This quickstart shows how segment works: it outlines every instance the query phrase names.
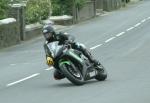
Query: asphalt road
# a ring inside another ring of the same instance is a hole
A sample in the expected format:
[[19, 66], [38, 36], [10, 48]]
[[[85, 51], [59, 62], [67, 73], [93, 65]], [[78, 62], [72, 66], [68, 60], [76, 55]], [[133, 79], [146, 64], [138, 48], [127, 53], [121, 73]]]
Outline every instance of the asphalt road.
[[149, 46], [150, 42], [150, 10], [150, 0], [146, 0], [135, 4], [130, 5], [126, 8], [121, 9], [93, 19], [73, 26], [67, 31], [72, 34], [77, 38], [77, 41], [84, 43], [96, 58], [100, 60], [103, 65], [104, 65], [108, 72], [108, 78], [106, 81], [100, 82], [93, 80], [82, 86], [74, 86], [66, 79], [59, 81], [54, 80], [52, 75], [53, 73], [53, 69], [48, 69], [45, 63], [44, 51], [42, 46], [44, 41], [45, 40], [41, 37], [35, 39], [0, 51], [0, 103], [149, 103], [150, 101], [150, 52], [149, 54], [150, 48]]

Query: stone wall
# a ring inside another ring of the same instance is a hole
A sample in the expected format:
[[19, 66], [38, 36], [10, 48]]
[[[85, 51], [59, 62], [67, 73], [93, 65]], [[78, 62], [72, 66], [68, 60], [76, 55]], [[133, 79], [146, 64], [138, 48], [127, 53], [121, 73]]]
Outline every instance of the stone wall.
[[92, 18], [96, 16], [96, 7], [95, 0], [89, 0], [85, 3], [84, 7], [81, 8], [83, 9], [80, 9], [77, 7], [74, 8], [73, 15], [73, 19], [74, 23], [75, 23], [85, 20]]
[[19, 4], [12, 4], [14, 5], [10, 5], [9, 15], [10, 16], [8, 17], [15, 18], [18, 23], [20, 38], [22, 40], [24, 40], [25, 32], [25, 5]]
[[127, 3], [131, 1], [132, 2], [137, 1], [141, 1], [139, 0], [96, 0], [96, 9], [100, 9], [106, 11], [112, 11], [120, 8], [126, 6]]
[[25, 33], [24, 40], [28, 40], [38, 36], [41, 35], [42, 35], [42, 27], [44, 26], [38, 23], [34, 24], [26, 25], [25, 29]]
[[102, 9], [103, 11], [103, 4], [104, 0], [96, 0], [96, 9]]
[[95, 3], [92, 1], [88, 1], [85, 5], [79, 12], [78, 21], [80, 21], [92, 18], [93, 17], [96, 15], [95, 12]]
[[130, 2], [136, 2], [141, 1], [143, 0], [130, 0]]
[[12, 18], [8, 18], [6, 19], [0, 20], [0, 49], [6, 47], [17, 44], [20, 42], [20, 38], [18, 24], [16, 21], [16, 19]]
[[104, 0], [103, 5], [103, 10], [106, 11], [110, 11], [118, 9], [122, 7], [122, 0]]

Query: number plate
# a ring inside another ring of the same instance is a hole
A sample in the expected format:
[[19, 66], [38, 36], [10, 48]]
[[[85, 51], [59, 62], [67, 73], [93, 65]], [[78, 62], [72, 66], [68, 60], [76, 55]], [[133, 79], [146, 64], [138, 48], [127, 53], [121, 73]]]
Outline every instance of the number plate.
[[90, 77], [92, 77], [96, 75], [96, 72], [94, 71], [89, 73]]

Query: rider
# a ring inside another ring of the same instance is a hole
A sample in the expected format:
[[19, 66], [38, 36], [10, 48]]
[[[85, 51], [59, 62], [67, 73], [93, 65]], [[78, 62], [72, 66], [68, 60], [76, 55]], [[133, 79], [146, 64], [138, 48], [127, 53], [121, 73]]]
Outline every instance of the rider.
[[[91, 63], [94, 63], [94, 65], [100, 65], [100, 63], [96, 60], [94, 59], [90, 53], [85, 47], [83, 44], [77, 42], [71, 41], [73, 40], [69, 38], [72, 36], [67, 34], [69, 33], [61, 33], [63, 32], [56, 33], [52, 25], [53, 24], [48, 24], [43, 27], [43, 32], [42, 30], [45, 39], [46, 41], [44, 44], [44, 49], [46, 53], [46, 57], [51, 55], [46, 52], [48, 48], [47, 49], [47, 44], [51, 42], [58, 41], [59, 41], [59, 44], [63, 44], [67, 41], [69, 41], [70, 45], [71, 43], [72, 48], [80, 51], [88, 58]], [[59, 72], [59, 71], [55, 69], [54, 74], [54, 78], [57, 80], [63, 79], [64, 78], [63, 74]]]

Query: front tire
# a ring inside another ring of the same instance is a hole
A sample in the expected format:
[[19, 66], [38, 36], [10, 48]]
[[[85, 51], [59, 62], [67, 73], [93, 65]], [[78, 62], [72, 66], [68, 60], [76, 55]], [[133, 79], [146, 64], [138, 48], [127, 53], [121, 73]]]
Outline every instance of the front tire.
[[69, 64], [65, 63], [61, 65], [61, 68], [60, 68], [63, 73], [69, 81], [76, 85], [81, 85], [85, 84], [84, 78], [83, 77], [78, 67], [74, 65], [71, 61], [68, 61], [72, 63]]

